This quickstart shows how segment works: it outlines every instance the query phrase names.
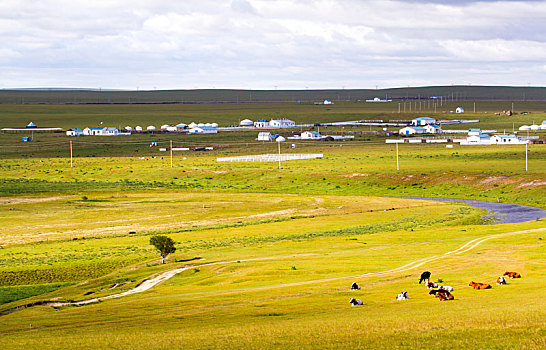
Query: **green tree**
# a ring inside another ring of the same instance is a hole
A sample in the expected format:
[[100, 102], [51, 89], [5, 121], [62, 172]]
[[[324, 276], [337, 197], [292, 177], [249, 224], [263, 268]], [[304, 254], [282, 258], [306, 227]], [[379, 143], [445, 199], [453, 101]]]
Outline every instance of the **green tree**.
[[170, 237], [159, 235], [155, 235], [157, 236], [152, 236], [150, 239], [150, 244], [154, 246], [159, 252], [162, 258], [162, 263], [164, 264], [165, 263], [165, 259], [168, 255], [173, 253], [176, 251], [176, 247], [174, 246], [174, 242]]

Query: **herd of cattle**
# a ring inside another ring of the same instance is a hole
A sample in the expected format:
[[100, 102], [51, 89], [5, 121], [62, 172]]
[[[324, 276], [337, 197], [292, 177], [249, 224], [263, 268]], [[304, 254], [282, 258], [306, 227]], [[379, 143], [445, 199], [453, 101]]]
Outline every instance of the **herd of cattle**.
[[[426, 281], [427, 289], [431, 289], [428, 295], [433, 295], [441, 301], [454, 300], [453, 292], [454, 288], [450, 286], [442, 286], [430, 281], [431, 274], [428, 270], [421, 274], [419, 281], [419, 284]], [[521, 278], [520, 274], [516, 272], [505, 272], [503, 276], [498, 277], [496, 281], [496, 285], [503, 285], [507, 284], [505, 276], [510, 279], [515, 278]], [[492, 288], [490, 284], [475, 282], [473, 281], [468, 284], [475, 289], [488, 289]], [[360, 299], [350, 298], [350, 303], [352, 306], [363, 305], [363, 303]], [[407, 300], [409, 297], [407, 292], [399, 293], [396, 298], [398, 300]], [[362, 288], [356, 283], [351, 284], [351, 290], [359, 290]]]

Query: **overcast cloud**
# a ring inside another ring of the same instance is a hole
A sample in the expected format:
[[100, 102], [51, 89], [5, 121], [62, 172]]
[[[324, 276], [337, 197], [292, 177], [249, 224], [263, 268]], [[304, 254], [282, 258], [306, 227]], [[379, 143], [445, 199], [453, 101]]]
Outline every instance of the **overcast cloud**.
[[0, 88], [43, 87], [92, 87], [132, 89], [223, 88], [263, 89], [364, 88], [451, 84], [544, 86], [546, 81], [546, 1], [459, 1], [319, 0], [231, 0], [221, 1], [193, 0], [176, 1], [166, 0], [39, 0], [35, 1], [1, 0], [0, 5]]

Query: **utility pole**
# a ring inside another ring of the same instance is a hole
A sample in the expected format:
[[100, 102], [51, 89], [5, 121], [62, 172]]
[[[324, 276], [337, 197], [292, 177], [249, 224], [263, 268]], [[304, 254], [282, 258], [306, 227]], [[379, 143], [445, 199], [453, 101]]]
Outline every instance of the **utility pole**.
[[70, 140], [70, 166], [72, 169], [73, 165], [73, 155], [72, 144], [72, 140]]
[[279, 163], [279, 169], [281, 169], [281, 159], [280, 144], [282, 142], [278, 141], [277, 144], [278, 142], [278, 147]]
[[[525, 169], [526, 173], [528, 170], [528, 143], [527, 143], [524, 145], [526, 146], [525, 151], [525, 158], [526, 162]], [[528, 140], [526, 141], [528, 142]]]
[[172, 140], [170, 140], [170, 167], [173, 168], [173, 149]]
[[398, 143], [396, 143], [396, 158], [397, 172], [399, 169], [399, 156], [398, 147]]
[[398, 104], [398, 111], [399, 115], [401, 111], [401, 106], [399, 102]]

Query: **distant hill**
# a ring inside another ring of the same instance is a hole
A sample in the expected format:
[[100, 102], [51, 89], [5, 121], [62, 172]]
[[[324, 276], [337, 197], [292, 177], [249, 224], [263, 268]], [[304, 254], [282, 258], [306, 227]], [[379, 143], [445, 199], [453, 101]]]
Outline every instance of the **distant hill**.
[[269, 102], [300, 102], [305, 103], [318, 102], [327, 99], [334, 101], [353, 101], [369, 99], [376, 97], [398, 100], [405, 99], [428, 99], [434, 96], [456, 100], [546, 100], [546, 87], [515, 87], [493, 86], [439, 86], [381, 89], [295, 90], [244, 90], [222, 89], [175, 90], [131, 91], [83, 89], [70, 89], [56, 88], [0, 90], [0, 104], [106, 104], [110, 103], [121, 104], [166, 103], [230, 103]]

